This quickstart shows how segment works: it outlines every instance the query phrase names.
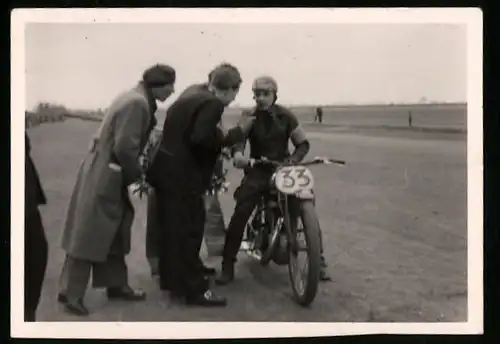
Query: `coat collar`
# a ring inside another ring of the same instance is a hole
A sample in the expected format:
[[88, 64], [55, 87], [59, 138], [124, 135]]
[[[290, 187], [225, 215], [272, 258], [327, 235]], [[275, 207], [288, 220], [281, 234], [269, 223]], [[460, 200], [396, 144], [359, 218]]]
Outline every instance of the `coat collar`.
[[136, 90], [145, 97], [147, 101], [149, 106], [150, 116], [150, 128], [154, 128], [157, 124], [157, 120], [155, 114], [157, 110], [157, 106], [156, 101], [150, 89], [145, 86], [143, 82], [141, 82], [137, 85]]
[[178, 98], [179, 99], [181, 99], [189, 96], [193, 94], [193, 93], [202, 92], [208, 92], [208, 85], [205, 83], [201, 84], [194, 84], [186, 88], [181, 94]]
[[143, 82], [141, 82], [137, 85], [136, 90], [143, 95], [144, 95], [148, 103], [150, 111], [150, 113], [154, 114], [157, 110], [157, 106], [156, 101], [150, 89], [145, 86]]

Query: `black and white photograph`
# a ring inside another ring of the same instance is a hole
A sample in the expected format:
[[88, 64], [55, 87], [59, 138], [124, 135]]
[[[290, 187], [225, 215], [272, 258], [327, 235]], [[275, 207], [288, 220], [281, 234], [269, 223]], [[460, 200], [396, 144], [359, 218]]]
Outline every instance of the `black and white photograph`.
[[483, 332], [482, 11], [473, 8], [451, 9], [135, 9], [17, 9], [12, 13], [11, 213], [11, 329], [13, 337], [166, 339], [193, 338], [307, 337], [355, 334], [478, 334]]

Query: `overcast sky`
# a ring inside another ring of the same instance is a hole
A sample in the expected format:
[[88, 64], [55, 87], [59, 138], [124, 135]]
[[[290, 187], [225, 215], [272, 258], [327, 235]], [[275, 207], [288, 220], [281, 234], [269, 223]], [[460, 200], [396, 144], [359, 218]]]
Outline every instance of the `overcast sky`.
[[[408, 24], [160, 24], [60, 24], [26, 24], [26, 107], [31, 110], [40, 101], [56, 102], [71, 108], [105, 108], [116, 94], [134, 85], [139, 79], [144, 69], [157, 62], [169, 64], [177, 70], [176, 96], [189, 84], [205, 81], [209, 70], [222, 61], [233, 63], [240, 69], [244, 82], [235, 103], [242, 105], [252, 104], [251, 83], [253, 78], [262, 74], [272, 75], [278, 80], [280, 101], [284, 104], [307, 104], [417, 102], [423, 97], [433, 101], [459, 102], [466, 101], [466, 25]], [[175, 96], [164, 104], [174, 100]]]

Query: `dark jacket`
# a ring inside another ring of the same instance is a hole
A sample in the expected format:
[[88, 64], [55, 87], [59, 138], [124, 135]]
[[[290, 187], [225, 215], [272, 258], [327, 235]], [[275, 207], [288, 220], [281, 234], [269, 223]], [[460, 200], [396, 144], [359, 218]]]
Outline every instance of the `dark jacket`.
[[[263, 110], [253, 109], [250, 114], [256, 118], [252, 128], [247, 138], [250, 145], [250, 156], [253, 158], [265, 157], [271, 160], [282, 161], [290, 156], [289, 145], [289, 141], [294, 130], [298, 127], [299, 123], [295, 115], [285, 107], [275, 104], [268, 110]], [[235, 151], [244, 152], [246, 145], [246, 140], [235, 147]]]
[[46, 204], [46, 197], [40, 181], [39, 175], [30, 154], [31, 148], [30, 140], [26, 132], [25, 135], [25, 216], [31, 215], [37, 211], [39, 205]]
[[147, 174], [148, 181], [153, 187], [158, 188], [174, 189], [183, 192], [200, 194], [208, 190], [215, 165], [223, 147], [232, 145], [245, 139], [243, 133], [239, 127], [231, 129], [226, 137], [217, 126], [224, 111], [224, 104], [202, 85], [198, 86], [190, 86], [171, 106], [168, 110], [163, 127], [162, 141], [158, 152], [155, 157]]

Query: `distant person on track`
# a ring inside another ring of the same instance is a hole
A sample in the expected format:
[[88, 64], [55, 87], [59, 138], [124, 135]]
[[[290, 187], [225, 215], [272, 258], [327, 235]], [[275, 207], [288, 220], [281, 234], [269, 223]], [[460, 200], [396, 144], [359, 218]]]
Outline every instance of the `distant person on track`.
[[317, 107], [316, 110], [316, 114], [315, 121], [316, 123], [316, 118], [319, 123], [322, 123], [323, 115], [323, 111], [321, 107]]
[[39, 304], [43, 283], [44, 282], [48, 256], [48, 245], [40, 212], [38, 207], [47, 203], [46, 196], [42, 187], [38, 173], [31, 156], [31, 147], [30, 140], [26, 132], [25, 135], [25, 242], [24, 253], [25, 257], [24, 270], [24, 319], [28, 322], [32, 322], [36, 320], [36, 311]]
[[[263, 76], [254, 80], [252, 87], [256, 106], [248, 115], [256, 118], [248, 137], [250, 148], [250, 157], [257, 159], [263, 157], [277, 161], [300, 162], [309, 153], [310, 144], [295, 115], [288, 109], [276, 103], [277, 99], [278, 85], [274, 78], [267, 76]], [[269, 181], [273, 171], [271, 169], [260, 166], [251, 167], [249, 159], [243, 155], [245, 150], [245, 141], [235, 150], [234, 162], [237, 167], [245, 169], [245, 175], [240, 185], [235, 191], [234, 196], [236, 203], [233, 214], [226, 232], [221, 273], [216, 280], [216, 284], [225, 285], [233, 281], [234, 277], [234, 265], [236, 261], [236, 257], [242, 242], [245, 226], [251, 214], [258, 203], [261, 196], [269, 190]], [[331, 280], [327, 273], [322, 246], [321, 253], [322, 261], [321, 280]], [[291, 155], [288, 149], [289, 139], [295, 145], [295, 150]]]
[[148, 182], [156, 189], [157, 205], [160, 216], [160, 243], [161, 247], [159, 260], [160, 288], [169, 291], [172, 299], [200, 306], [225, 306], [227, 302], [226, 298], [217, 295], [211, 291], [207, 274], [199, 256], [204, 234], [205, 214], [204, 196], [209, 187], [217, 160], [224, 146], [231, 146], [244, 139], [253, 121], [253, 118], [242, 118], [236, 127], [228, 131], [220, 128], [219, 124], [225, 108], [233, 101], [238, 93], [242, 80], [238, 69], [229, 64], [221, 64], [209, 74], [208, 83], [189, 87], [183, 97], [179, 97], [169, 108], [164, 122], [161, 146], [148, 172]]
[[409, 111], [408, 119], [408, 123], [410, 128], [412, 127], [412, 113], [413, 112]]
[[108, 109], [106, 114], [86, 156], [81, 165], [67, 212], [62, 239], [62, 248], [68, 253], [61, 273], [61, 288], [57, 300], [64, 304], [66, 310], [75, 315], [83, 316], [90, 313], [82, 301], [92, 272], [92, 280], [94, 288], [107, 288], [107, 298], [131, 301], [143, 301], [146, 296], [144, 292], [132, 289], [129, 285], [125, 256], [130, 252], [131, 242], [131, 229], [134, 218], [134, 208], [130, 199], [130, 187], [141, 178], [142, 171], [139, 159], [150, 134], [156, 123], [155, 112], [157, 108], [156, 101], [164, 101], [173, 93], [176, 74], [174, 69], [166, 65], [156, 65], [146, 69], [138, 86], [118, 96]]

